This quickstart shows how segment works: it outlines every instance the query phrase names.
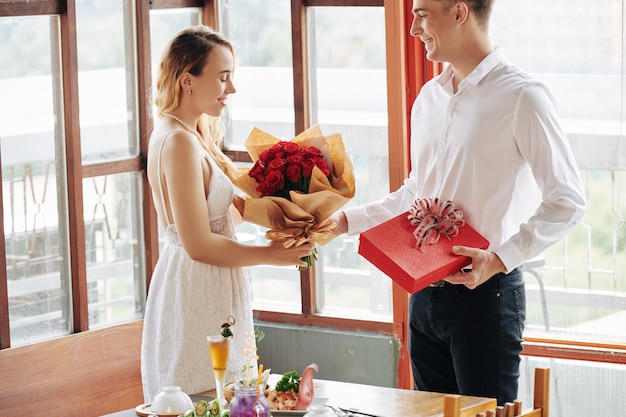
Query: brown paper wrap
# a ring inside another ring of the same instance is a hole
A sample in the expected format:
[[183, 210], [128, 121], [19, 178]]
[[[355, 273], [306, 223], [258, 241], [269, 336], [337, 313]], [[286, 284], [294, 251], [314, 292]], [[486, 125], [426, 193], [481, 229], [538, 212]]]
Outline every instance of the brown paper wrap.
[[[286, 198], [270, 196], [261, 197], [260, 193], [256, 191], [257, 181], [246, 172], [235, 180], [234, 184], [248, 195], [242, 213], [243, 220], [268, 228], [265, 237], [270, 240], [282, 241], [285, 247], [299, 246], [306, 242], [312, 242], [323, 245], [336, 237], [332, 232], [336, 225], [325, 221], [355, 195], [355, 178], [351, 158], [345, 151], [341, 134], [323, 135], [317, 124], [296, 136], [290, 141], [302, 146], [313, 146], [319, 149], [331, 170], [330, 181], [316, 166], [313, 170], [308, 194], [290, 191], [291, 202]], [[253, 161], [256, 162], [260, 153], [281, 140], [255, 127], [245, 142], [245, 146]]]

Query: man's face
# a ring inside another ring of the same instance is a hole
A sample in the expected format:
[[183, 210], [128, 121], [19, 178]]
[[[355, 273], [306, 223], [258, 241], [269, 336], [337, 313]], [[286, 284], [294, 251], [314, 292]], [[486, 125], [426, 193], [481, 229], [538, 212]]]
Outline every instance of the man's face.
[[427, 54], [427, 58], [432, 61], [443, 62], [449, 62], [448, 51], [450, 50], [451, 36], [457, 17], [454, 5], [447, 10], [445, 0], [413, 0], [413, 7], [412, 12], [414, 17], [410, 32], [411, 35], [419, 38], [424, 43]]

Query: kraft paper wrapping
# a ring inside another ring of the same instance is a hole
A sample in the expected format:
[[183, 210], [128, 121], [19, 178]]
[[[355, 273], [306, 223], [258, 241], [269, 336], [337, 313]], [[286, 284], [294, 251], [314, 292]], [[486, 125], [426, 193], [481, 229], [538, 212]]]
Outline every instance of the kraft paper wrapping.
[[[350, 157], [345, 151], [341, 134], [323, 135], [317, 124], [296, 136], [290, 141], [302, 146], [314, 146], [321, 151], [327, 164], [331, 168], [330, 181], [316, 166], [313, 170], [308, 194], [290, 191], [291, 201], [283, 197], [266, 196], [262, 197], [256, 190], [257, 184], [256, 180], [248, 175], [247, 171], [234, 181], [235, 186], [247, 194], [242, 214], [243, 220], [271, 229], [266, 232], [266, 239], [283, 241], [285, 247], [298, 246], [308, 241], [323, 245], [327, 243], [335, 237], [331, 230], [337, 225], [324, 222], [334, 213], [350, 200], [355, 195], [355, 181], [353, 164]], [[257, 161], [260, 153], [281, 140], [257, 128], [254, 128], [245, 142], [245, 146], [254, 163]]]

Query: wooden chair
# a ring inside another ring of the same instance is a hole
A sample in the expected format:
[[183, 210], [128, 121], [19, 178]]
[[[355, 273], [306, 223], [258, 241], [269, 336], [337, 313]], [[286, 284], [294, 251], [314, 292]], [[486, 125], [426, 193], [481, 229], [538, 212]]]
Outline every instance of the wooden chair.
[[[476, 417], [549, 417], [549, 387], [550, 375], [549, 368], [536, 368], [534, 374], [534, 386], [533, 405], [532, 409], [523, 410], [522, 402], [518, 400], [508, 403], [503, 406], [499, 406], [494, 410], [489, 410], [475, 414]], [[444, 398], [444, 412], [443, 417], [469, 417], [462, 414], [460, 410], [460, 397], [455, 395], [446, 395]]]
[[129, 323], [77, 333], [46, 342], [0, 350], [0, 415], [5, 416], [21, 415], [78, 417], [103, 415], [135, 407], [144, 402], [140, 369], [140, 354], [143, 320], [137, 320]]

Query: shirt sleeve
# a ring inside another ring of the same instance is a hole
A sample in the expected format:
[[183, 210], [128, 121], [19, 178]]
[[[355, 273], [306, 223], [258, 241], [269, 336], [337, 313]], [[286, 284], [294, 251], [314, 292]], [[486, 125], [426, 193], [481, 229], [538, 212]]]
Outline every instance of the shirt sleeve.
[[415, 199], [417, 192], [417, 181], [412, 173], [404, 180], [403, 184], [399, 189], [380, 200], [356, 207], [344, 210], [348, 224], [348, 234], [352, 235], [360, 233], [366, 230], [392, 218], [404, 212], [408, 211], [410, 205]]
[[582, 183], [574, 156], [566, 136], [559, 124], [553, 98], [545, 86], [537, 81], [530, 84], [519, 99], [513, 133], [520, 152], [529, 165], [541, 193], [541, 202], [534, 214], [520, 228], [510, 239], [494, 250], [509, 271], [520, 265], [526, 260], [538, 255], [565, 236], [583, 216], [586, 208]]

